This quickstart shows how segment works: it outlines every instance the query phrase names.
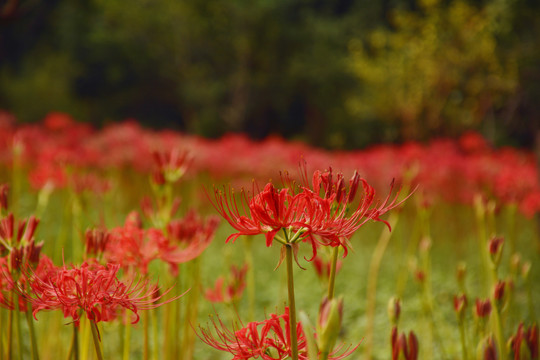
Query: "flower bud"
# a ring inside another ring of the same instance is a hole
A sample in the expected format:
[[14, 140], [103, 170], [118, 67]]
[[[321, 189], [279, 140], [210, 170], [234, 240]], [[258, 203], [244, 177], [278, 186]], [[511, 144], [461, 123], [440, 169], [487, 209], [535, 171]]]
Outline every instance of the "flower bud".
[[519, 272], [520, 268], [521, 261], [521, 257], [519, 253], [516, 253], [512, 255], [510, 259], [510, 266], [511, 272], [512, 274], [516, 274]]
[[521, 274], [524, 280], [527, 282], [531, 267], [532, 266], [530, 261], [528, 261], [524, 263], [521, 270]]
[[492, 336], [489, 336], [480, 341], [477, 350], [477, 360], [497, 360], [498, 358], [497, 348]]
[[465, 262], [460, 262], [457, 267], [456, 273], [456, 277], [458, 285], [461, 291], [461, 292], [465, 293], [466, 291], [465, 282], [466, 280], [467, 266]]
[[504, 237], [493, 237], [488, 243], [488, 248], [490, 256], [492, 262], [495, 266], [497, 268], [499, 264], [501, 259], [504, 241]]
[[504, 299], [504, 298], [506, 283], [505, 281], [499, 280], [495, 286], [494, 289], [493, 293], [493, 297], [495, 301], [495, 305], [500, 309], [502, 306]]
[[539, 340], [538, 335], [538, 327], [536, 324], [531, 326], [527, 329], [524, 328], [524, 324], [520, 323], [517, 330], [516, 334], [512, 336], [509, 340], [508, 345], [510, 354], [513, 359], [524, 360], [531, 360], [538, 359], [538, 344]]
[[318, 337], [317, 339], [319, 351], [329, 353], [332, 351], [340, 331], [343, 315], [343, 297], [330, 299], [325, 297], [320, 305], [318, 322], [317, 325], [317, 333]]
[[405, 333], [399, 334], [396, 326], [394, 326], [392, 330], [391, 338], [392, 352], [392, 360], [418, 360], [418, 340], [416, 336], [413, 331], [410, 331], [408, 336], [406, 337]]
[[4, 211], [7, 211], [8, 207], [8, 201], [9, 185], [7, 184], [1, 184], [0, 187], [0, 213]]
[[397, 325], [399, 321], [399, 319], [401, 308], [400, 303], [400, 299], [395, 297], [393, 297], [389, 300], [388, 305], [388, 314], [390, 321], [392, 325]]
[[476, 299], [475, 304], [475, 315], [479, 318], [484, 318], [489, 316], [491, 312], [492, 308], [491, 303], [489, 299], [484, 300]]
[[467, 298], [465, 294], [460, 294], [462, 295], [455, 295], [453, 301], [454, 299], [454, 309], [459, 320], [459, 321], [463, 321], [464, 316], [465, 314], [465, 310], [467, 306]]

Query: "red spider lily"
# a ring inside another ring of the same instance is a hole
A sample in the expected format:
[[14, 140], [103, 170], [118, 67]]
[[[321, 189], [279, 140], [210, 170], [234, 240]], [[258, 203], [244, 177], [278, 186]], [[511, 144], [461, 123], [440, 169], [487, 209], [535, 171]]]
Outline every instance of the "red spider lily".
[[160, 246], [166, 241], [161, 231], [154, 229], [145, 230], [142, 227], [138, 213], [132, 211], [128, 216], [123, 227], [115, 228], [110, 231], [111, 235], [105, 249], [104, 257], [107, 261], [120, 264], [122, 268], [131, 271], [139, 271], [146, 275], [149, 263], [154, 260], [159, 258], [160, 252]]
[[106, 230], [102, 229], [88, 229], [85, 233], [85, 255], [88, 257], [101, 257], [105, 250], [109, 241], [111, 240], [112, 234]]
[[176, 275], [179, 264], [192, 260], [201, 255], [204, 250], [208, 247], [213, 239], [216, 230], [220, 220], [215, 216], [211, 216], [204, 220], [194, 211], [189, 211], [184, 218], [172, 220], [167, 224], [167, 235], [166, 242], [161, 244], [160, 249], [160, 259], [168, 263], [171, 267], [173, 274]]
[[[342, 177], [338, 177], [338, 184], [333, 184], [330, 175], [321, 175], [316, 172], [313, 190], [303, 186], [296, 189], [286, 174], [283, 181], [290, 185], [282, 189], [276, 189], [272, 183], [268, 183], [263, 190], [249, 198], [243, 189], [240, 198], [240, 206], [231, 189], [227, 194], [214, 189], [215, 206], [218, 211], [237, 232], [230, 235], [226, 241], [234, 240], [241, 235], [248, 235], [265, 234], [267, 247], [271, 245], [277, 234], [281, 229], [285, 229], [292, 239], [284, 239], [283, 243], [287, 242], [310, 241], [313, 253], [312, 259], [317, 255], [317, 245], [344, 246], [344, 257], [348, 252], [348, 239], [363, 225], [369, 220], [384, 221], [379, 218], [388, 211], [400, 205], [403, 201], [397, 201], [399, 193], [391, 200], [392, 191], [380, 205], [375, 203], [375, 190], [364, 180], [355, 175], [351, 181], [351, 189], [347, 192], [339, 182]], [[364, 194], [352, 213], [348, 215], [348, 201], [352, 200], [351, 194], [355, 195], [361, 182]], [[322, 184], [326, 184], [326, 190], [322, 196], [319, 194]], [[338, 197], [347, 201], [335, 202]]]
[[[26, 272], [16, 273], [10, 273], [8, 266], [9, 258], [5, 257], [0, 259], [0, 306], [4, 307], [10, 310], [14, 310], [15, 308], [11, 298], [8, 294], [16, 294], [19, 299], [19, 310], [22, 312], [26, 311], [27, 307], [27, 302], [24, 296], [19, 295], [18, 289], [27, 289], [29, 286], [29, 278]], [[43, 255], [39, 259], [33, 273], [36, 276], [40, 278], [44, 278], [48, 276], [50, 272], [54, 272], [56, 268], [48, 256]]]
[[[285, 306], [285, 313], [281, 315], [271, 314], [270, 318], [260, 322], [250, 322], [245, 327], [232, 331], [226, 328], [218, 316], [218, 325], [214, 320], [213, 323], [217, 337], [214, 337], [210, 329], [205, 329], [199, 326], [200, 333], [197, 334], [201, 339], [205, 343], [216, 349], [227, 352], [233, 355], [233, 360], [242, 360], [256, 358], [260, 358], [264, 360], [281, 360], [291, 357], [291, 346], [289, 320], [289, 309]], [[307, 347], [307, 341], [301, 323], [298, 323], [296, 327], [298, 339], [298, 358], [301, 360], [308, 360]], [[356, 350], [356, 346], [352, 349], [346, 349], [342, 352], [342, 346], [340, 346], [329, 354], [328, 359], [335, 360], [342, 359], [348, 356]]]
[[[23, 293], [32, 306], [34, 318], [41, 310], [62, 310], [65, 317], [71, 317], [77, 326], [80, 320], [81, 312], [85, 313], [87, 318], [96, 323], [102, 321], [112, 321], [121, 308], [129, 310], [135, 315], [134, 324], [139, 321], [139, 311], [157, 308], [165, 303], [155, 303], [169, 291], [157, 296], [159, 290], [156, 286], [149, 288], [148, 280], [121, 282], [116, 275], [120, 268], [119, 264], [109, 264], [105, 266], [95, 263], [84, 262], [81, 266], [73, 266], [69, 268], [65, 265], [50, 272], [43, 278], [34, 273], [30, 277], [31, 292]], [[167, 301], [168, 302], [175, 300], [175, 298]]]
[[225, 282], [225, 277], [219, 277], [216, 281], [214, 287], [206, 290], [205, 297], [208, 301], [216, 303], [217, 302], [222, 302], [229, 303], [240, 298], [246, 286], [246, 279], [245, 279], [248, 268], [247, 264], [240, 269], [235, 266], [236, 265], [231, 266], [231, 277], [225, 289], [223, 289]]
[[234, 241], [241, 235], [256, 235], [264, 233], [261, 223], [252, 215], [251, 218], [245, 215], [247, 205], [249, 202], [246, 192], [242, 188], [241, 195], [241, 210], [240, 208], [233, 189], [229, 188], [228, 192], [214, 189], [214, 196], [215, 202], [211, 202], [220, 214], [237, 232], [230, 235], [225, 242]]
[[166, 181], [170, 183], [176, 183], [185, 173], [190, 164], [192, 159], [188, 151], [181, 151], [176, 148], [170, 151], [162, 151], [160, 152], [156, 151], [152, 153], [157, 169], [154, 173], [153, 177], [155, 184], [162, 185]]

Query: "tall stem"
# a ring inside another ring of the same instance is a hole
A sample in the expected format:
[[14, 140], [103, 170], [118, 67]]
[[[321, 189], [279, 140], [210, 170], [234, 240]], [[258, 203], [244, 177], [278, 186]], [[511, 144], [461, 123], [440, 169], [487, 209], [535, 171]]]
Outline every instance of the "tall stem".
[[150, 346], [149, 345], [149, 322], [148, 311], [145, 311], [143, 317], [144, 336], [143, 347], [143, 358], [144, 360], [148, 360], [150, 352], [149, 351]]
[[255, 281], [253, 261], [252, 236], [246, 236], [245, 240], [246, 250], [245, 254], [246, 262], [248, 266], [247, 275], [247, 288], [249, 309], [248, 316], [249, 321], [254, 321], [255, 301]]
[[[380, 236], [379, 240], [372, 256], [368, 274], [367, 293], [367, 318], [366, 341], [366, 359], [370, 360], [372, 355], [375, 321], [377, 285], [379, 269], [386, 249], [391, 237], [391, 233], [385, 229]], [[388, 222], [393, 229], [397, 223], [399, 217], [397, 212], [393, 212], [390, 216]]]
[[462, 348], [462, 354], [463, 360], [468, 360], [467, 344], [466, 342], [465, 327], [464, 322], [463, 320], [459, 320], [459, 324], [460, 336]]
[[291, 342], [291, 354], [292, 360], [298, 360], [298, 349], [296, 327], [296, 314], [295, 297], [294, 290], [293, 267], [293, 262], [292, 245], [288, 244], [284, 245], [286, 249], [287, 276], [288, 293], [289, 317], [290, 326]]
[[95, 322], [90, 320], [91, 327], [94, 345], [95, 347], [96, 353], [98, 360], [103, 360], [103, 356], [100, 344], [99, 333], [99, 331]]
[[79, 353], [78, 334], [79, 331], [76, 324], [74, 322], [73, 324], [73, 335], [72, 339], [73, 359], [75, 360], [79, 360]]
[[123, 359], [125, 360], [129, 360], [130, 356], [131, 331], [131, 324], [129, 320], [129, 316], [127, 314], [127, 310], [124, 314], [124, 319], [125, 323], [124, 327], [125, 327], [123, 351]]
[[333, 248], [332, 256], [331, 271], [330, 269], [328, 288], [328, 298], [329, 300], [333, 298], [334, 296], [335, 280], [339, 250], [339, 246], [337, 246]]
[[30, 336], [32, 355], [32, 359], [35, 360], [39, 360], [38, 348], [36, 339], [34, 326], [32, 316], [31, 309], [29, 305], [27, 305], [26, 318], [29, 330]]

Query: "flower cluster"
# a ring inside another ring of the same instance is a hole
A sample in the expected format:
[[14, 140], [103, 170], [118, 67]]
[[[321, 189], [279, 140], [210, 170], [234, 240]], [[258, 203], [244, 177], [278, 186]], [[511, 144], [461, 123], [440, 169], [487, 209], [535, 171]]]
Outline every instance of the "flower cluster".
[[[381, 221], [380, 216], [404, 202], [398, 200], [399, 192], [391, 199], [391, 192], [381, 204], [375, 198], [375, 189], [355, 173], [350, 182], [349, 189], [345, 187], [341, 173], [333, 180], [331, 169], [324, 172], [315, 172], [312, 186], [305, 180], [303, 185], [297, 186], [286, 175], [284, 188], [277, 188], [271, 183], [267, 183], [262, 191], [254, 185], [251, 197], [243, 188], [238, 199], [232, 189], [221, 191], [215, 188], [213, 203], [217, 210], [236, 231], [227, 238], [227, 242], [232, 241], [242, 235], [250, 235], [265, 234], [267, 246], [271, 246], [274, 240], [284, 244], [294, 244], [300, 241], [310, 242], [315, 259], [318, 246], [344, 247], [344, 257], [350, 247], [349, 239], [360, 227], [370, 220]], [[355, 206], [351, 206], [359, 189], [362, 183], [362, 195]], [[278, 232], [284, 230], [284, 239]]]
[[[245, 360], [259, 357], [265, 360], [279, 360], [286, 359], [291, 357], [291, 344], [289, 316], [289, 308], [285, 306], [285, 313], [280, 315], [271, 314], [269, 318], [259, 322], [250, 322], [246, 326], [236, 330], [227, 329], [218, 317], [218, 324], [213, 320], [213, 325], [216, 335], [214, 336], [211, 330], [200, 327], [198, 334], [202, 341], [219, 350], [227, 352], [233, 355], [233, 360]], [[301, 323], [297, 323], [296, 330], [298, 337], [298, 358], [302, 360], [308, 360], [308, 347], [306, 337]], [[328, 359], [334, 360], [343, 359], [352, 353], [357, 348], [347, 349], [339, 346], [329, 355]]]
[[69, 267], [65, 265], [59, 268], [51, 269], [44, 275], [34, 274], [30, 275], [30, 283], [31, 291], [23, 294], [31, 304], [34, 317], [42, 310], [61, 310], [65, 317], [71, 317], [75, 323], [79, 323], [82, 312], [92, 322], [110, 321], [118, 315], [119, 310], [124, 309], [130, 310], [135, 316], [133, 323], [139, 322], [139, 311], [158, 307], [163, 304], [156, 302], [167, 293], [159, 294], [159, 289], [155, 286], [150, 286], [148, 280], [131, 281], [120, 281], [117, 276], [120, 266], [116, 264], [109, 264], [105, 266], [95, 263], [84, 262], [82, 265]]

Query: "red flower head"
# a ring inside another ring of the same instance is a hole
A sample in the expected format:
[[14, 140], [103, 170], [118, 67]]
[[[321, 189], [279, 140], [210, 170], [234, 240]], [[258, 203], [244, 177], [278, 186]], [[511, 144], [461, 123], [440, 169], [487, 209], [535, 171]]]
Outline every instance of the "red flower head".
[[[313, 252], [312, 260], [317, 253], [317, 246], [344, 246], [344, 256], [348, 254], [349, 239], [357, 230], [369, 220], [382, 221], [390, 225], [380, 218], [386, 212], [400, 205], [404, 201], [397, 201], [399, 193], [392, 199], [391, 192], [381, 204], [375, 203], [375, 190], [355, 173], [347, 190], [343, 181], [343, 177], [340, 173], [335, 184], [330, 170], [325, 173], [315, 172], [312, 189], [306, 179], [303, 186], [296, 186], [286, 173], [282, 178], [286, 186], [280, 190], [269, 182], [261, 192], [254, 184], [252, 197], [243, 190], [238, 201], [233, 191], [223, 192], [214, 189], [214, 206], [236, 231], [228, 237], [227, 241], [234, 240], [241, 235], [250, 235], [265, 234], [267, 247], [271, 245], [275, 239], [282, 243], [294, 244], [300, 241], [310, 241]], [[349, 214], [350, 203], [357, 193], [360, 184], [362, 184], [363, 194], [358, 203]], [[284, 230], [287, 238], [275, 237], [280, 230]]]
[[248, 268], [247, 264], [240, 269], [233, 265], [231, 268], [231, 276], [224, 291], [223, 286], [225, 282], [224, 277], [220, 277], [216, 280], [214, 288], [207, 289], [205, 293], [205, 298], [211, 302], [222, 302], [229, 303], [240, 298], [246, 286], [246, 281], [245, 279]]
[[167, 225], [167, 236], [164, 243], [160, 244], [160, 259], [168, 263], [171, 267], [173, 274], [177, 273], [179, 264], [190, 261], [201, 255], [205, 249], [209, 246], [212, 241], [219, 222], [219, 218], [215, 216], [211, 216], [206, 219], [202, 219], [195, 211], [189, 211], [184, 218], [171, 220]]
[[135, 316], [133, 323], [138, 322], [139, 316], [138, 311], [155, 308], [163, 304], [155, 304], [159, 299], [165, 295], [168, 291], [159, 296], [155, 296], [160, 290], [156, 287], [149, 287], [148, 280], [122, 282], [117, 277], [117, 273], [120, 268], [117, 264], [100, 265], [96, 263], [84, 263], [80, 266], [73, 266], [69, 268], [64, 265], [54, 271], [50, 271], [47, 276], [41, 277], [35, 274], [30, 278], [31, 290], [26, 296], [32, 305], [34, 318], [39, 311], [46, 310], [62, 310], [65, 317], [71, 317], [77, 325], [83, 311], [92, 322], [109, 321], [115, 318], [117, 311], [122, 308], [132, 311]]
[[139, 271], [146, 275], [148, 270], [148, 266], [151, 261], [158, 258], [159, 254], [159, 242], [164, 241], [162, 234], [158, 231], [147, 232], [142, 228], [138, 214], [133, 212], [127, 217], [123, 227], [116, 228], [110, 231], [110, 236], [106, 244], [104, 256], [108, 262], [120, 264], [122, 268], [131, 271]]
[[[289, 310], [286, 306], [285, 313], [281, 315], [271, 314], [269, 319], [259, 322], [250, 322], [244, 327], [238, 330], [232, 331], [226, 328], [221, 320], [218, 317], [219, 325], [214, 321], [213, 323], [217, 337], [214, 336], [210, 330], [199, 327], [200, 333], [198, 335], [202, 341], [216, 349], [227, 352], [233, 355], [233, 360], [243, 360], [255, 358], [260, 358], [264, 360], [281, 360], [291, 357], [291, 345], [289, 319]], [[300, 360], [308, 360], [307, 347], [307, 343], [302, 326], [299, 322], [296, 327], [298, 339], [298, 355]], [[329, 354], [328, 359], [333, 360], [343, 359], [352, 353], [356, 348], [346, 350], [342, 352], [342, 346], [339, 346]]]
[[187, 151], [181, 151], [178, 149], [174, 149], [170, 151], [153, 152], [154, 163], [156, 164], [157, 168], [153, 175], [154, 182], [158, 185], [162, 185], [166, 182], [173, 183], [177, 182], [185, 173], [190, 164], [192, 159], [190, 155]]

